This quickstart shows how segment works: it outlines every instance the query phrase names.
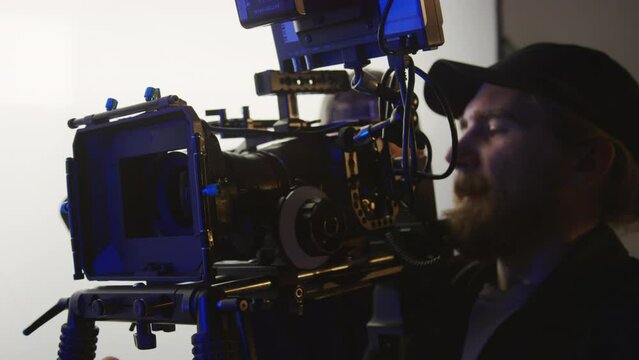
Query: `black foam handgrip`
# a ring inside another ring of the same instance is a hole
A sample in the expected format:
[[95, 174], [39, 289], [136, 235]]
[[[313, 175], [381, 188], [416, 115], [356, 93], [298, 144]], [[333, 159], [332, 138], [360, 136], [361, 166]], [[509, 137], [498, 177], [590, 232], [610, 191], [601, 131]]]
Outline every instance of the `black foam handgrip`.
[[95, 358], [95, 354], [97, 347], [97, 337], [99, 329], [91, 324], [91, 326], [69, 326], [68, 324], [64, 324], [61, 329], [61, 332], [58, 355], [58, 360], [92, 360]]
[[192, 352], [194, 356], [193, 360], [240, 360], [240, 351], [238, 342], [231, 340], [221, 340], [212, 336], [207, 333], [197, 333], [192, 336], [192, 342], [193, 348]]

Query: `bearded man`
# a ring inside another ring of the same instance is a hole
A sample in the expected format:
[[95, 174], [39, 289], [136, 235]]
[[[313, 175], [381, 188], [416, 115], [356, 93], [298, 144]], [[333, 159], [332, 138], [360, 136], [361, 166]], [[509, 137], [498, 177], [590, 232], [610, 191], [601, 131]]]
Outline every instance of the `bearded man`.
[[[601, 52], [573, 45], [536, 44], [517, 51], [488, 69], [441, 59], [431, 67], [430, 76], [444, 91], [463, 133], [459, 139], [455, 184], [456, 207], [446, 213], [460, 256], [426, 271], [408, 273], [404, 283], [403, 310], [406, 330], [409, 335], [406, 359], [639, 359], [639, 261], [630, 257], [608, 224], [636, 222], [639, 214], [639, 137], [633, 130], [637, 117], [639, 94], [637, 83], [625, 69]], [[427, 94], [427, 102], [433, 110], [442, 113], [440, 105]]]

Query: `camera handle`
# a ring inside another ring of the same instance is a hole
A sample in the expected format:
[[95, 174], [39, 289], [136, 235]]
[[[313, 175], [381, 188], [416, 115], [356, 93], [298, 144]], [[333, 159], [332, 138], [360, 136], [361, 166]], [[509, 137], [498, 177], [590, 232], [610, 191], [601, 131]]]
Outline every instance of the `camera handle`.
[[[72, 359], [83, 360], [91, 360], [95, 358], [95, 353], [97, 346], [97, 339], [98, 329], [94, 325], [94, 321], [77, 316], [73, 311], [69, 311], [68, 322], [62, 326], [58, 355], [58, 360], [68, 360]], [[23, 334], [28, 336], [51, 319], [69, 308], [69, 298], [61, 298], [56, 304], [41, 316], [32, 324], [23, 331]]]
[[249, 304], [244, 300], [229, 298], [216, 301], [208, 290], [203, 290], [196, 295], [195, 302], [197, 307], [196, 316], [197, 331], [191, 338], [193, 348], [192, 352], [194, 356], [193, 360], [215, 360], [219, 359], [230, 360], [254, 360], [256, 357], [251, 328], [243, 316]]
[[[98, 329], [95, 325], [95, 321], [128, 321], [134, 323], [136, 332], [134, 336], [136, 346], [140, 349], [152, 349], [156, 346], [154, 331], [173, 331], [175, 324], [196, 325], [197, 331], [191, 338], [194, 360], [256, 360], [256, 354], [252, 333], [246, 313], [249, 309], [249, 302], [246, 298], [227, 297], [223, 289], [219, 288], [220, 284], [209, 285], [205, 284], [164, 286], [149, 286], [141, 283], [133, 286], [107, 286], [77, 292], [70, 298], [62, 298], [49, 310], [22, 332], [28, 336], [52, 318], [68, 309], [68, 321], [62, 326], [57, 360], [93, 360], [96, 355]], [[230, 281], [223, 284], [230, 287], [225, 291], [239, 291], [252, 281]]]

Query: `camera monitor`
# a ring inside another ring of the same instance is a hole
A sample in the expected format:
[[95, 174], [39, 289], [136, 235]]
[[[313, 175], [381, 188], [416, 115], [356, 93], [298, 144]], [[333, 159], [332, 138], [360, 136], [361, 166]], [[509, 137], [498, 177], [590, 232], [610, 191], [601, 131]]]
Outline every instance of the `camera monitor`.
[[[338, 64], [344, 64], [348, 67], [364, 66], [369, 59], [385, 55], [378, 44], [378, 31], [382, 30], [385, 43], [391, 49], [413, 52], [433, 49], [444, 43], [441, 11], [439, 0], [290, 0], [267, 0], [263, 1], [235, 0], [242, 26], [249, 27], [266, 24], [271, 24], [281, 70], [291, 72], [298, 72]], [[384, 11], [387, 16], [383, 19]]]

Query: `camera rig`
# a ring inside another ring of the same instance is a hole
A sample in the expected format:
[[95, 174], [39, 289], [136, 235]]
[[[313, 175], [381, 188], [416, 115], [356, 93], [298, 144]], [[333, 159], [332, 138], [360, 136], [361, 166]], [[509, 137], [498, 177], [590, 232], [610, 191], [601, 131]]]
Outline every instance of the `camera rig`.
[[[132, 286], [104, 286], [81, 291], [61, 300], [23, 332], [27, 335], [61, 312], [68, 309], [68, 322], [63, 326], [58, 359], [94, 359], [97, 340], [96, 321], [122, 321], [134, 323], [136, 347], [144, 350], [156, 347], [154, 331], [172, 331], [177, 323], [197, 325], [197, 332], [192, 338], [194, 359], [255, 359], [255, 351], [246, 315], [280, 299], [290, 300], [301, 314], [305, 301], [341, 294], [370, 285], [400, 272], [404, 262], [414, 265], [430, 265], [436, 258], [415, 260], [400, 247], [392, 234], [398, 230], [404, 202], [411, 206], [417, 179], [446, 177], [454, 165], [443, 175], [429, 174], [430, 160], [418, 170], [416, 115], [417, 100], [413, 92], [415, 73], [429, 81], [426, 74], [414, 66], [408, 54], [430, 49], [443, 43], [439, 2], [432, 0], [379, 0], [323, 1], [317, 0], [261, 1], [235, 0], [241, 24], [246, 27], [271, 23], [281, 69], [255, 74], [257, 95], [277, 95], [281, 119], [266, 121], [252, 120], [246, 107], [242, 119], [228, 119], [224, 110], [210, 110], [205, 114], [219, 116], [219, 121], [205, 122], [178, 96], [161, 97], [159, 89], [148, 88], [143, 103], [121, 108], [110, 98], [106, 112], [68, 120], [68, 127], [77, 129], [71, 158], [67, 159], [68, 199], [61, 209], [70, 231], [76, 279], [133, 281]], [[380, 97], [380, 120], [371, 124], [355, 120], [317, 126], [298, 118], [296, 94], [343, 92], [351, 87]], [[388, 55], [390, 68], [379, 82], [371, 78], [362, 69], [372, 57]], [[221, 152], [218, 136], [247, 138], [245, 151]], [[331, 64], [344, 64], [356, 71], [351, 83], [345, 71], [310, 71]], [[389, 150], [388, 141], [394, 141], [403, 148], [398, 167]], [[430, 159], [430, 145], [426, 137], [422, 143]]]

